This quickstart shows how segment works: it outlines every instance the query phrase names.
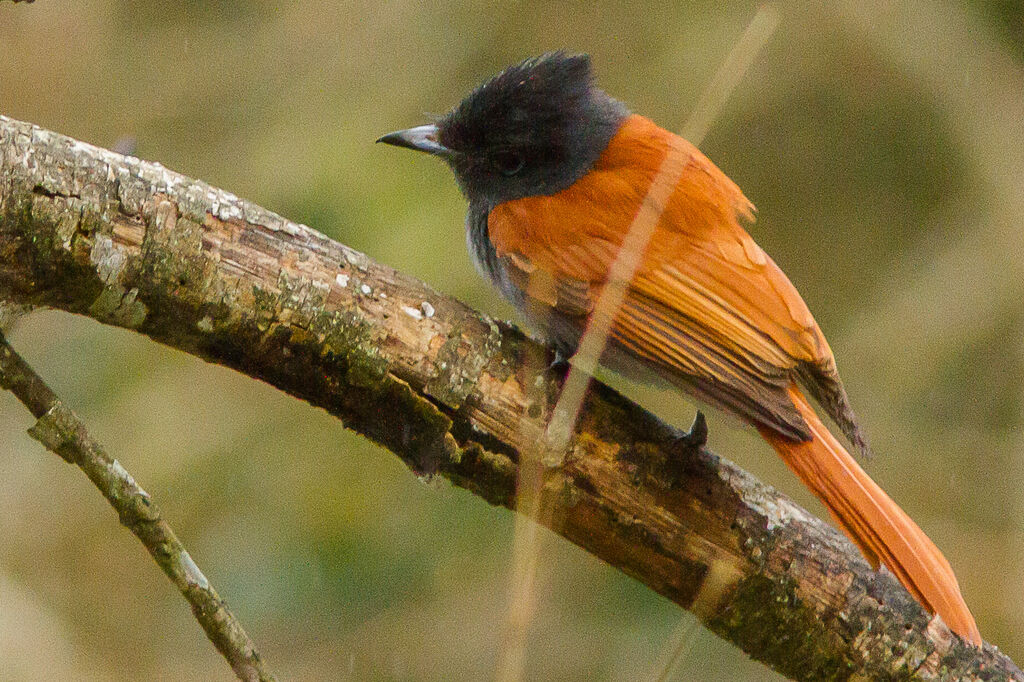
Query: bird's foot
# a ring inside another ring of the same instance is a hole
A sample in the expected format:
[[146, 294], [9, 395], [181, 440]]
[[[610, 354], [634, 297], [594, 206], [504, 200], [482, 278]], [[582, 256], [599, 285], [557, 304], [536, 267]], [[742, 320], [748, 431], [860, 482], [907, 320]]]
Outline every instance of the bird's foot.
[[554, 349], [551, 360], [545, 370], [545, 375], [550, 378], [554, 379], [560, 383], [564, 382], [564, 380], [571, 368], [569, 357], [565, 355], [558, 349]]
[[674, 448], [685, 449], [690, 451], [699, 450], [706, 445], [708, 438], [708, 428], [705, 416], [702, 411], [697, 410], [692, 424], [688, 432], [673, 439]]
[[654, 477], [664, 486], [668, 488], [676, 488], [685, 477], [688, 467], [692, 466], [693, 456], [701, 452], [707, 443], [708, 435], [708, 427], [704, 414], [698, 410], [689, 431], [682, 435], [678, 435], [670, 439], [664, 451], [664, 459], [660, 459], [660, 465], [656, 465]]

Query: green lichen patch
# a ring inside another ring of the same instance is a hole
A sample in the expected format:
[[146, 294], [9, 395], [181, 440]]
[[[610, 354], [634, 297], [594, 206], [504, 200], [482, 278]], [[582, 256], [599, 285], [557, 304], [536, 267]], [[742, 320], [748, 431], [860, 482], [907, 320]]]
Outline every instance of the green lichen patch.
[[749, 652], [759, 652], [757, 658], [784, 675], [796, 679], [809, 679], [827, 681], [849, 680], [858, 667], [850, 657], [853, 653], [848, 643], [817, 625], [819, 618], [818, 614], [798, 597], [795, 582], [773, 580], [762, 575], [755, 574], [742, 579], [725, 609], [705, 622], [712, 631]]
[[[31, 198], [30, 215], [31, 222], [38, 227], [35, 231], [37, 239], [45, 235], [49, 239], [54, 227], [60, 223], [65, 207], [61, 197], [48, 194], [33, 194]], [[48, 247], [47, 243], [43, 245], [44, 249]]]
[[488, 450], [478, 442], [468, 441], [462, 448], [458, 460], [443, 470], [444, 475], [455, 484], [471, 491], [493, 505], [509, 507], [515, 499], [518, 466], [508, 456]]
[[468, 376], [468, 372], [464, 373], [462, 365], [463, 359], [460, 352], [461, 340], [461, 332], [460, 328], [454, 328], [438, 352], [434, 365], [435, 375], [424, 387], [425, 393], [451, 409], [457, 409], [475, 384], [475, 376]]
[[377, 393], [378, 399], [367, 412], [372, 421], [370, 435], [390, 449], [399, 454], [416, 474], [431, 476], [459, 461], [461, 454], [454, 440], [450, 435], [451, 420], [439, 410], [437, 406], [413, 390], [408, 384], [389, 376], [382, 382]]
[[74, 432], [79, 423], [77, 419], [69, 409], [61, 403], [55, 403], [28, 431], [29, 435], [48, 449], [64, 458], [68, 463], [74, 463], [78, 460], [75, 452], [66, 448], [66, 444], [74, 438]]
[[203, 249], [203, 226], [188, 218], [178, 216], [176, 204], [168, 200], [162, 200], [146, 210], [147, 225], [142, 246], [139, 280], [147, 283], [147, 288], [172, 292], [176, 295], [192, 299], [198, 303], [208, 292], [206, 286], [213, 276], [213, 264]]
[[320, 351], [322, 355], [340, 360], [345, 372], [345, 380], [352, 385], [364, 388], [372, 388], [379, 385], [388, 373], [389, 364], [385, 358], [381, 356], [376, 344], [377, 332], [362, 316], [353, 311], [337, 311], [329, 312], [321, 310], [312, 317], [309, 327], [310, 331], [322, 339]]
[[463, 326], [457, 324], [450, 329], [446, 340], [438, 352], [434, 364], [435, 376], [424, 386], [424, 392], [451, 410], [458, 409], [475, 388], [480, 374], [490, 363], [491, 359], [501, 345], [501, 336], [497, 325], [486, 319], [489, 330], [482, 343], [472, 341], [479, 336], [464, 332]]
[[109, 222], [102, 212], [87, 206], [83, 208], [77, 228], [75, 238], [87, 238], [97, 234], [103, 234], [110, 231], [110, 226]]
[[251, 286], [251, 293], [253, 298], [252, 307], [255, 323], [258, 329], [262, 332], [268, 331], [272, 323], [276, 320], [278, 313], [277, 297], [274, 293], [256, 285]]
[[131, 329], [139, 328], [146, 320], [149, 312], [147, 307], [142, 301], [138, 300], [138, 289], [126, 290], [117, 284], [104, 288], [88, 309], [89, 314], [98, 320]]

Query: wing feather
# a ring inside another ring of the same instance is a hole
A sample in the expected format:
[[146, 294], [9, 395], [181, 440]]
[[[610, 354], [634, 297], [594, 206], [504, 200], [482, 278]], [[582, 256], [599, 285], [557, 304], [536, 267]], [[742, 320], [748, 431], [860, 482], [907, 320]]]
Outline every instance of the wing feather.
[[834, 364], [829, 347], [804, 302], [786, 276], [739, 224], [739, 217], [752, 218], [752, 205], [726, 176], [690, 144], [642, 118], [633, 115], [589, 173], [563, 192], [506, 202], [492, 209], [488, 219], [488, 234], [512, 282], [527, 295], [530, 306], [564, 318], [570, 324], [550, 325], [551, 329], [571, 329], [576, 338], [554, 340], [574, 346], [601, 291], [622, 240], [640, 206], [646, 189], [661, 161], [638, 159], [638, 155], [657, 154], [661, 159], [672, 146], [688, 155], [682, 178], [669, 199], [612, 327], [611, 343], [629, 351], [664, 376], [702, 398], [790, 438], [807, 439], [809, 430], [786, 390], [795, 376], [807, 377], [804, 366]]

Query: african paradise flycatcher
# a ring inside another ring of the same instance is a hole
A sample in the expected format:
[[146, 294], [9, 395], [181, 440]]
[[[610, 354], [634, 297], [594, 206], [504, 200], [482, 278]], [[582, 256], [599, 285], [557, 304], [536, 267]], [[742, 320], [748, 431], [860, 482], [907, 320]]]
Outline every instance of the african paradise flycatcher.
[[883, 562], [926, 609], [939, 615], [955, 633], [979, 646], [982, 639], [947, 560], [920, 528], [875, 484], [817, 416], [803, 391], [814, 397], [856, 449], [868, 452], [826, 339], [793, 284], [741, 226], [740, 219], [753, 221], [753, 205], [730, 179], [689, 142], [629, 110], [595, 86], [588, 56], [554, 52], [516, 64], [481, 85], [438, 122], [385, 135], [378, 141], [426, 152], [446, 160], [468, 201], [467, 244], [477, 268], [567, 357], [575, 351], [617, 253], [665, 158], [672, 152], [684, 160], [680, 179], [660, 209], [660, 217], [614, 319], [603, 363], [629, 374], [652, 371], [685, 391], [752, 424], [806, 486], [816, 494], [875, 569]]

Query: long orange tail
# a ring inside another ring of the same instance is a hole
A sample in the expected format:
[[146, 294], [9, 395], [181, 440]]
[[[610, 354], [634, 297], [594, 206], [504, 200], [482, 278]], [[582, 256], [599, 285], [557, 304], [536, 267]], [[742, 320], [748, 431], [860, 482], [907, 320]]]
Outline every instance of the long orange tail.
[[823, 424], [795, 384], [788, 392], [813, 435], [813, 440], [796, 443], [763, 428], [759, 430], [790, 468], [825, 504], [838, 524], [862, 551], [876, 570], [880, 561], [888, 567], [912, 595], [930, 612], [939, 614], [951, 630], [980, 647], [982, 640], [973, 617], [964, 601], [956, 578], [948, 562], [935, 545], [896, 503], [874, 482]]

